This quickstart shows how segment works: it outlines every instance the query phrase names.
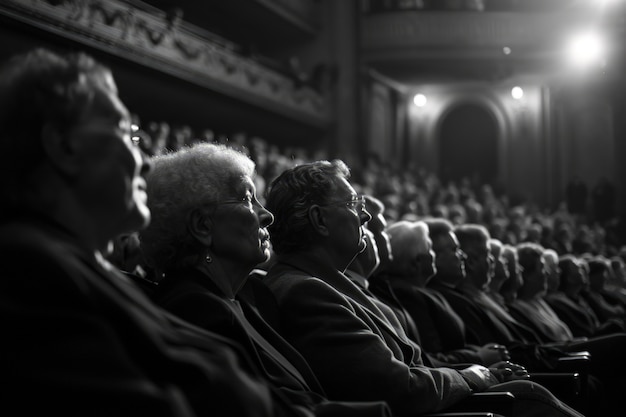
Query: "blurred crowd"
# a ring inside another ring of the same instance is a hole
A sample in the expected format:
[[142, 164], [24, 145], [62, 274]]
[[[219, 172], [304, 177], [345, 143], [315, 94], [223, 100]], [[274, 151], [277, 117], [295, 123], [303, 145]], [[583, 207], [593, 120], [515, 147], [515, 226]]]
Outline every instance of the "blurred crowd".
[[[364, 163], [351, 165], [352, 181], [361, 193], [374, 196], [384, 203], [386, 216], [390, 222], [431, 217], [445, 218], [455, 225], [469, 223], [485, 225], [493, 238], [507, 244], [514, 245], [525, 242], [537, 243], [548, 249], [553, 249], [560, 255], [571, 253], [577, 255], [626, 256], [626, 252], [622, 222], [614, 213], [614, 198], [590, 198], [606, 189], [614, 192], [606, 179], [601, 179], [588, 197], [585, 185], [576, 177], [563, 192], [563, 199], [555, 209], [517, 198], [499, 187], [472, 182], [467, 178], [457, 182], [444, 182], [434, 173], [417, 166], [402, 167], [381, 161], [376, 155], [370, 155]], [[322, 150], [312, 151], [298, 146], [281, 148], [260, 137], [242, 131], [231, 134], [217, 133], [211, 129], [195, 131], [188, 125], [175, 126], [163, 121], [151, 121], [137, 131], [143, 151], [150, 156], [171, 152], [198, 142], [219, 143], [243, 152], [256, 163], [257, 175], [254, 180], [259, 198], [263, 203], [267, 184], [286, 169], [305, 162], [328, 159], [329, 155]], [[135, 122], [139, 127], [139, 118], [135, 115]], [[576, 193], [576, 186], [585, 191]]]

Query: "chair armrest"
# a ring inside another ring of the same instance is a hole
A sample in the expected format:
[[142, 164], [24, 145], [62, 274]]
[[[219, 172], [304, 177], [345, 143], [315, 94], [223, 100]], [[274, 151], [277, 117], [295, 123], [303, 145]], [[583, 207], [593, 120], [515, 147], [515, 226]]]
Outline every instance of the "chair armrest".
[[495, 415], [503, 415], [505, 416], [511, 414], [513, 406], [516, 397], [510, 392], [481, 392], [472, 394], [470, 396], [454, 405], [442, 411], [445, 413], [464, 413], [468, 412], [491, 413]]
[[583, 395], [584, 381], [585, 376], [582, 375], [576, 372], [570, 373], [530, 373], [530, 381], [536, 382], [545, 387], [559, 398], [576, 398]]
[[432, 413], [421, 415], [424, 417], [506, 417], [500, 414], [496, 414], [489, 412], [452, 412], [448, 413]]
[[574, 356], [565, 356], [558, 359], [555, 367], [554, 372], [559, 373], [588, 373], [590, 365], [591, 357], [583, 355], [578, 355]]
[[591, 358], [591, 353], [588, 351], [579, 351], [575, 352], [567, 352], [568, 355], [571, 356], [577, 357], [582, 356], [586, 357]]

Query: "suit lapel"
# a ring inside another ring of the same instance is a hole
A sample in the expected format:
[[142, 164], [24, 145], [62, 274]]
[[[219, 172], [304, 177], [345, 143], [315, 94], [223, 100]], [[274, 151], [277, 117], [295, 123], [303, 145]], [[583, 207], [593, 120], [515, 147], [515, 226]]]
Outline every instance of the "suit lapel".
[[380, 332], [384, 332], [383, 337], [388, 336], [396, 343], [405, 356], [408, 356], [409, 363], [418, 355], [412, 345], [403, 337], [399, 335], [394, 327], [386, 316], [366, 294], [344, 274], [334, 269], [321, 265], [312, 265], [301, 259], [296, 260], [290, 259], [291, 260], [281, 262], [301, 271], [305, 276], [313, 276], [325, 282], [347, 298], [349, 303], [363, 311], [370, 319]]

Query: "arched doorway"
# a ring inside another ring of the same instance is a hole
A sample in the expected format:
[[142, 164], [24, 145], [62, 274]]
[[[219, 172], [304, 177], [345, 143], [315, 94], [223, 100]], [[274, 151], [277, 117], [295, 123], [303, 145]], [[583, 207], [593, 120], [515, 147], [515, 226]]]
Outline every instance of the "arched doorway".
[[453, 181], [458, 182], [465, 178], [470, 179], [474, 184], [489, 183], [493, 184], [496, 179], [498, 171], [498, 124], [492, 112], [483, 105], [475, 103], [464, 103], [456, 106], [443, 117], [439, 133], [439, 171], [441, 179], [445, 182]]

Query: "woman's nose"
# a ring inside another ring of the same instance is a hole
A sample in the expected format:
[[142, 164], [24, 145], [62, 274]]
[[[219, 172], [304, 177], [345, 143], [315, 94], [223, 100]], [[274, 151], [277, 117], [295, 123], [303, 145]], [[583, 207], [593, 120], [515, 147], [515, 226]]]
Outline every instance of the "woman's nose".
[[258, 204], [257, 209], [257, 213], [261, 227], [266, 227], [274, 223], [274, 218], [273, 214], [260, 204]]

